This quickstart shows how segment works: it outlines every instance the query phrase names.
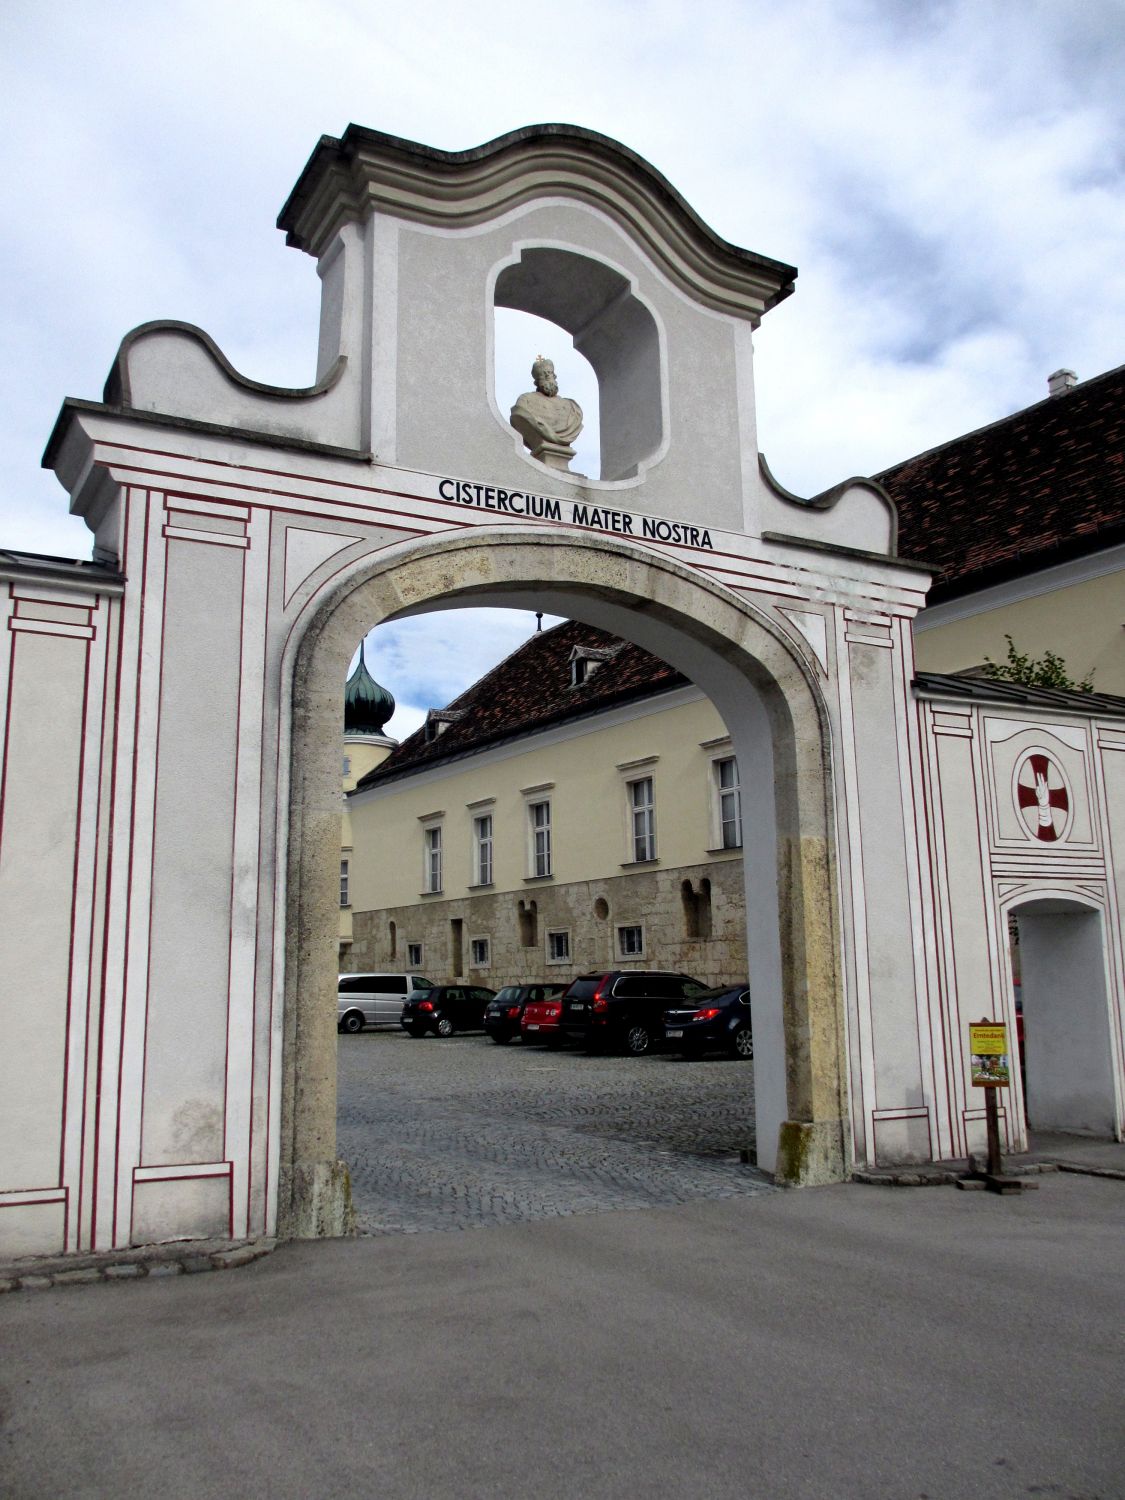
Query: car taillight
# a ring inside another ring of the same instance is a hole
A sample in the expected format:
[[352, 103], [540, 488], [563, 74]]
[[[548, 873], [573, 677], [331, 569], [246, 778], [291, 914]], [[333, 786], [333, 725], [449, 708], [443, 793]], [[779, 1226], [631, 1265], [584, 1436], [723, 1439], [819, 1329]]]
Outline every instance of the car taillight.
[[417, 1008], [419, 1011], [428, 1012], [432, 1012], [434, 1008], [432, 1002], [428, 1000], [424, 1000], [418, 1003]]
[[507, 1015], [514, 1018], [520, 1014], [520, 1009], [519, 1004], [507, 1007]]
[[708, 1007], [697, 1011], [692, 1015], [692, 1020], [699, 1021], [704, 1021], [712, 1019], [721, 1014], [720, 1008], [716, 1007]]
[[606, 992], [609, 978], [607, 974], [599, 983], [593, 995], [592, 1010], [598, 1013], [605, 1013], [608, 1009], [608, 1000]]
[[559, 1007], [548, 1007], [545, 1011], [546, 1018], [552, 1018], [557, 1017], [560, 1013]]

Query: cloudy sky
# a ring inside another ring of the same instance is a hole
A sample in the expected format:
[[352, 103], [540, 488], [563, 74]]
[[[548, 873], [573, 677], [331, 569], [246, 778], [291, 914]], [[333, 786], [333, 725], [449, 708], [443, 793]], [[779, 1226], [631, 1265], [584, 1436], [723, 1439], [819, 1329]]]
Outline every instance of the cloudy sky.
[[[3, 142], [2, 307], [0, 546], [88, 556], [88, 534], [38, 460], [63, 396], [98, 397], [121, 335], [138, 323], [163, 316], [200, 324], [245, 375], [275, 384], [305, 385], [314, 373], [319, 286], [311, 259], [286, 247], [273, 221], [318, 137], [358, 123], [448, 149], [470, 147], [530, 121], [569, 121], [615, 136], [654, 163], [722, 237], [799, 267], [797, 293], [766, 318], [756, 340], [760, 443], [786, 487], [810, 494], [850, 474], [867, 473], [1043, 398], [1049, 372], [1067, 365], [1085, 379], [1125, 360], [1125, 0], [568, 0], [567, 5], [399, 0], [179, 0], [111, 7], [84, 0], [4, 0], [0, 12], [0, 138]], [[375, 634], [372, 668], [408, 709], [398, 733], [519, 642], [529, 622], [506, 614], [481, 631], [439, 615]], [[516, 359], [497, 379], [523, 390]], [[466, 658], [466, 637], [482, 641], [480, 660]], [[562, 383], [581, 397], [577, 370]]]

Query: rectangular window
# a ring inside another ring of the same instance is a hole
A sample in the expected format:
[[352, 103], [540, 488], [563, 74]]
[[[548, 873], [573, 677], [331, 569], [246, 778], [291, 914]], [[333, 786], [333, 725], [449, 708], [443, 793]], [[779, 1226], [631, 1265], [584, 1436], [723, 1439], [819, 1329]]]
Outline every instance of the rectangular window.
[[718, 817], [719, 847], [725, 849], [740, 848], [742, 844], [741, 796], [737, 763], [733, 756], [714, 761]]
[[652, 777], [645, 777], [628, 783], [629, 805], [630, 809], [632, 860], [638, 862], [656, 859], [654, 799], [654, 782]]
[[340, 861], [340, 905], [343, 909], [349, 905], [349, 862], [346, 858]]
[[473, 821], [474, 839], [474, 884], [482, 886], [491, 884], [493, 880], [493, 819], [491, 814], [476, 816]]
[[619, 955], [623, 958], [640, 957], [644, 955], [644, 937], [643, 928], [640, 924], [619, 926], [617, 930]]
[[407, 942], [407, 967], [411, 969], [419, 968], [422, 966], [423, 954], [423, 947], [421, 942]]
[[488, 968], [490, 961], [490, 940], [486, 937], [471, 939], [470, 949], [471, 959], [471, 966], [477, 968]]
[[442, 829], [441, 824], [424, 829], [425, 847], [424, 892], [429, 893], [439, 893], [443, 890], [442, 873]]
[[552, 872], [551, 825], [551, 805], [549, 801], [531, 802], [528, 809], [531, 853], [530, 865], [531, 873], [534, 877], [549, 877]]
[[548, 947], [548, 963], [570, 963], [570, 934], [568, 930], [549, 930], [547, 935]]

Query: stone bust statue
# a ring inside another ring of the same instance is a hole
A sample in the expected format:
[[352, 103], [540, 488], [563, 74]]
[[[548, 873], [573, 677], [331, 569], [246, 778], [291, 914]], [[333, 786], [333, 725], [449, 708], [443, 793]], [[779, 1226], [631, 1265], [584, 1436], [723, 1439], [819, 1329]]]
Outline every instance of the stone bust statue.
[[566, 470], [575, 452], [570, 445], [582, 430], [583, 416], [580, 406], [574, 400], [560, 396], [553, 362], [540, 354], [530, 368], [536, 390], [521, 395], [512, 407], [510, 418], [511, 424], [521, 435], [532, 456], [554, 468]]

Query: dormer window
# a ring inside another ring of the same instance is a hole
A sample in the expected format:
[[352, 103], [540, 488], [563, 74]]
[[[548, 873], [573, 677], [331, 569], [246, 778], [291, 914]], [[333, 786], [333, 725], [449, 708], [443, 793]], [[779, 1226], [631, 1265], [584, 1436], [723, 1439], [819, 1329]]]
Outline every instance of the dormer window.
[[611, 660], [621, 648], [620, 644], [607, 648], [576, 646], [572, 649], [569, 660], [570, 674], [570, 687], [579, 687], [604, 663]]
[[451, 725], [464, 717], [464, 710], [429, 710], [423, 728], [424, 742], [428, 744], [435, 742]]

